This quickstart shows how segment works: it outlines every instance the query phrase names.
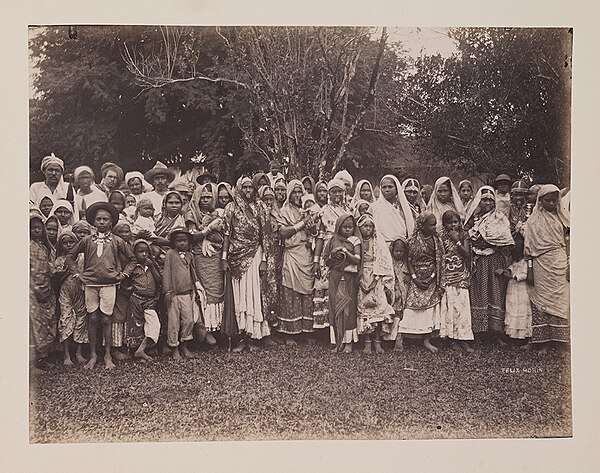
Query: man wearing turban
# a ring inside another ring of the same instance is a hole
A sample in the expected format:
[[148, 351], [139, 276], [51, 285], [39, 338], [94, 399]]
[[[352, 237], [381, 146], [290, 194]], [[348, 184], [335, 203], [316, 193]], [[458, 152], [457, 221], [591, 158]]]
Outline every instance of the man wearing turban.
[[63, 160], [57, 157], [53, 153], [43, 158], [41, 164], [41, 170], [45, 177], [45, 181], [33, 183], [30, 188], [30, 203], [34, 204], [38, 204], [41, 199], [47, 195], [51, 195], [55, 202], [61, 199], [67, 199], [68, 183], [63, 180], [64, 166]]

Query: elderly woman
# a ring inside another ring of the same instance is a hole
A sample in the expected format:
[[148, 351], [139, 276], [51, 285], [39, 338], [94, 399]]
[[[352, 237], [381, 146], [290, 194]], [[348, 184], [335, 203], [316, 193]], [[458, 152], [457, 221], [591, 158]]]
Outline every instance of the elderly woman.
[[136, 203], [141, 199], [143, 194], [152, 190], [153, 190], [152, 186], [144, 179], [144, 175], [138, 171], [132, 171], [125, 174], [125, 183], [136, 201]]
[[443, 227], [442, 222], [443, 215], [447, 210], [452, 210], [458, 213], [461, 217], [461, 219], [465, 219], [465, 211], [457, 189], [449, 178], [444, 176], [439, 178], [436, 182], [430, 199], [427, 208], [429, 212], [433, 213], [436, 218], [437, 226], [436, 231], [440, 233]]
[[[196, 275], [204, 290], [206, 298], [202, 302], [202, 309], [205, 326], [208, 332], [213, 332], [220, 329], [223, 315], [223, 304], [224, 286], [223, 271], [221, 267], [221, 260], [224, 224], [215, 209], [217, 198], [216, 189], [217, 185], [213, 183], [197, 185], [192, 197], [189, 210], [186, 216], [186, 225], [192, 235], [192, 246], [191, 250], [194, 256]], [[215, 341], [211, 334], [206, 340], [212, 345]]]
[[45, 180], [41, 182], [36, 182], [31, 185], [29, 193], [30, 197], [30, 203], [38, 205], [42, 198], [46, 195], [50, 195], [54, 201], [67, 198], [68, 184], [63, 180], [64, 166], [63, 160], [52, 154], [43, 158], [41, 162], [41, 170], [45, 177]]
[[566, 351], [569, 341], [570, 294], [569, 255], [568, 235], [570, 222], [560, 203], [559, 189], [554, 184], [540, 186], [535, 207], [525, 226], [525, 256], [528, 261], [528, 282], [530, 286], [529, 292], [532, 305], [532, 326], [533, 330], [531, 343], [539, 346], [541, 352], [546, 352], [553, 341]]
[[101, 167], [101, 171], [102, 179], [98, 187], [101, 190], [106, 193], [107, 197], [109, 196], [112, 191], [119, 189], [123, 180], [124, 176], [122, 168], [115, 164], [111, 162], [105, 162]]
[[[296, 342], [291, 336], [314, 333], [313, 322], [313, 298], [314, 282], [312, 254], [310, 243], [310, 235], [316, 236], [316, 222], [310, 215], [306, 215], [301, 206], [301, 198], [305, 193], [305, 189], [300, 180], [293, 180], [288, 183], [286, 200], [280, 212], [279, 231], [283, 245], [282, 286], [281, 301], [279, 319], [279, 331], [285, 334], [286, 344], [295, 346]], [[310, 338], [311, 344], [314, 339]]]
[[87, 166], [80, 166], [74, 170], [74, 180], [78, 188], [74, 201], [75, 212], [78, 217], [75, 218], [84, 219], [86, 210], [91, 204], [98, 202], [109, 202], [106, 194], [98, 188], [94, 182], [95, 177], [91, 168]]
[[383, 238], [387, 246], [397, 239], [402, 239], [406, 240], [412, 235], [414, 228], [414, 218], [408, 201], [397, 178], [389, 174], [383, 177], [380, 182], [380, 197], [372, 204], [371, 208], [375, 222], [375, 226], [378, 230], [378, 234]]
[[[255, 341], [270, 335], [269, 325], [262, 308], [261, 298], [262, 298], [260, 279], [265, 275], [267, 267], [267, 256], [264, 251], [264, 236], [267, 229], [269, 216], [263, 203], [257, 200], [257, 191], [249, 177], [241, 177], [237, 182], [233, 200], [225, 207], [224, 217], [226, 230], [223, 247], [222, 259], [223, 269], [231, 274], [236, 317], [238, 326], [248, 339], [250, 351], [258, 349]], [[234, 350], [240, 353], [244, 348], [247, 340], [242, 340]]]

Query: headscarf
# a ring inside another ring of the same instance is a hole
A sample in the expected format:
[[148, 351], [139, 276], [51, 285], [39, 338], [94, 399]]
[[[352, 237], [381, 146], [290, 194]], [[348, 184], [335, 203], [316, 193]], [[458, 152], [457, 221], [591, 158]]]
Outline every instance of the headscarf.
[[327, 186], [328, 192], [337, 187], [345, 192], [346, 188], [343, 180], [337, 179], [333, 178], [335, 179], [333, 179], [327, 183]]
[[75, 214], [73, 210], [73, 207], [69, 201], [64, 199], [59, 199], [54, 205], [48, 217], [55, 216], [57, 209], [63, 208], [71, 212], [71, 216], [67, 225], [66, 226], [70, 226], [74, 225], [75, 221]]
[[273, 188], [269, 185], [262, 185], [258, 190], [258, 197], [262, 200], [266, 194], [271, 194], [275, 198], [275, 194]]
[[259, 172], [254, 174], [252, 178], [252, 182], [255, 188], [256, 189], [257, 189], [262, 186], [259, 186], [259, 182], [263, 179], [267, 182], [267, 185], [271, 182], [265, 172]]
[[48, 238], [47, 234], [46, 225], [45, 227], [46, 222], [45, 218], [40, 214], [34, 211], [30, 211], [29, 217], [30, 223], [35, 219], [39, 220], [42, 224], [42, 235], [40, 243], [45, 247], [48, 253], [48, 256], [50, 259], [54, 250]]
[[[384, 285], [386, 287], [393, 293], [394, 291], [394, 272], [391, 254], [384, 240], [378, 236], [373, 217], [369, 213], [365, 213], [356, 220], [357, 235], [363, 243], [362, 248], [364, 252], [365, 247], [363, 237], [358, 229], [366, 223], [371, 223], [374, 229], [372, 237], [374, 258], [373, 265], [373, 274], [381, 277]], [[364, 256], [362, 260], [364, 262]]]
[[[211, 182], [197, 186], [192, 195], [190, 202], [190, 208], [186, 220], [191, 220], [195, 223], [197, 227], [201, 226], [205, 216], [210, 214], [215, 211], [218, 198], [217, 189], [218, 185]], [[211, 206], [208, 212], [204, 212], [200, 210], [200, 203], [201, 197], [205, 196], [208, 195], [212, 198]]]
[[64, 240], [68, 237], [72, 238], [75, 243], [79, 241], [77, 237], [72, 231], [66, 230], [59, 234], [57, 241], [57, 256], [64, 256], [63, 252]]
[[375, 196], [373, 186], [367, 179], [363, 179], [358, 182], [354, 191], [354, 194], [350, 203], [351, 208], [354, 209], [356, 208], [356, 205], [359, 200], [365, 200], [360, 197], [360, 192], [364, 184], [367, 184], [371, 192], [371, 200], [366, 202], [370, 204], [375, 201]]
[[431, 185], [427, 184], [426, 184], [422, 186], [421, 192], [423, 193], [424, 191], [428, 193], [429, 193], [429, 195], [428, 199], [423, 198], [424, 201], [427, 205], [429, 201], [433, 192], [433, 188]]
[[[125, 174], [124, 182], [129, 188], [128, 184], [130, 180], [136, 178], [141, 181], [142, 189], [142, 193], [149, 192], [153, 190], [153, 186], [146, 181], [143, 174], [138, 171], [132, 171]], [[137, 196], [136, 199], [137, 201]]]
[[492, 198], [495, 202], [496, 198], [496, 194], [494, 188], [486, 185], [481, 187], [477, 192], [471, 203], [467, 212], [465, 216], [465, 223], [468, 222], [475, 213], [479, 207], [483, 195]]
[[[136, 207], [136, 214], [135, 212], [136, 219], [139, 214], [139, 210], [143, 208], [147, 208], [151, 206], [154, 208], [154, 205], [150, 199], [146, 198], [142, 198], [137, 202]], [[155, 215], [157, 209], [154, 209]]]
[[[164, 194], [162, 203], [161, 212], [155, 224], [155, 231], [156, 235], [166, 238], [173, 228], [178, 227], [185, 227], [185, 220], [182, 214], [183, 210], [183, 199], [178, 191], [169, 191]], [[176, 195], [180, 200], [182, 204], [182, 208], [179, 213], [179, 214], [172, 218], [167, 216], [167, 204], [168, 198], [173, 195]]]
[[422, 197], [421, 192], [421, 187], [419, 181], [413, 178], [409, 178], [402, 182], [402, 191], [404, 194], [406, 190], [413, 190], [417, 191], [417, 202], [418, 208], [409, 202], [409, 205], [414, 215], [418, 215], [426, 210], [426, 205]]
[[371, 204], [367, 201], [363, 199], [360, 199], [355, 202], [353, 209], [353, 217], [357, 220], [360, 216], [359, 207], [364, 204], [368, 205], [367, 213], [372, 214]]
[[[427, 210], [435, 215], [437, 222], [436, 228], [440, 232], [442, 227], [442, 222], [441, 222], [443, 214], [448, 210], [455, 210], [463, 219], [465, 216], [465, 210], [457, 190], [449, 177], [444, 176], [437, 179], [429, 202], [427, 208]], [[449, 183], [451, 194], [450, 202], [446, 203], [442, 203], [438, 200], [437, 193], [440, 186], [447, 183]]]
[[108, 199], [109, 203], [113, 194], [118, 194], [122, 197], [124, 206], [125, 209], [127, 206], [127, 201], [125, 193], [123, 191], [116, 189], [111, 191], [110, 190], [108, 197]]
[[[465, 203], [463, 203], [464, 213], [464, 215], [460, 216], [465, 218], [465, 223], [467, 220], [466, 215], [471, 213], [472, 214], [471, 210], [474, 198], [472, 193], [471, 196], [469, 200]], [[458, 187], [459, 197], [460, 199], [460, 191], [464, 185], [468, 184], [472, 191], [474, 190], [474, 186], [470, 180], [465, 179], [460, 181]], [[461, 201], [462, 203], [462, 198]]]
[[[502, 212], [496, 209], [494, 209], [481, 216], [469, 232], [470, 237], [475, 241], [479, 236], [489, 244], [497, 247], [513, 245], [515, 243], [511, 233], [508, 217]], [[477, 208], [483, 196], [489, 196], [496, 200], [496, 194], [494, 189], [489, 186], [483, 186], [478, 191], [476, 198], [474, 200], [474, 207]], [[494, 253], [493, 248], [486, 248], [481, 251], [474, 247], [474, 252], [484, 255]]]
[[302, 191], [302, 193], [303, 197], [306, 193], [306, 191], [301, 181], [297, 179], [292, 179], [292, 180], [288, 182], [286, 190], [286, 199], [281, 209], [292, 206], [291, 205], [290, 200], [292, 192], [293, 192], [296, 187], [300, 187]]
[[90, 234], [94, 232], [94, 227], [85, 220], [79, 220], [78, 222], [73, 225], [72, 230], [73, 233], [83, 228], [87, 229], [88, 230]]
[[39, 209], [39, 206], [44, 198], [49, 198], [53, 204], [53, 206], [57, 204], [55, 198], [51, 192], [46, 188], [41, 188], [39, 194], [36, 196], [38, 197], [37, 201], [32, 203]]
[[316, 203], [316, 201], [314, 195], [311, 193], [306, 193], [308, 194], [304, 194], [301, 199], [301, 205], [303, 209], [306, 203], [306, 202], [311, 201], [313, 202], [313, 207]]
[[73, 173], [73, 177], [76, 184], [77, 183], [79, 178], [80, 177], [82, 173], [89, 173], [93, 179], [91, 180], [95, 180], [95, 175], [93, 171], [89, 166], [84, 165], [76, 168], [75, 169]]
[[226, 182], [221, 182], [217, 184], [217, 200], [220, 191], [222, 187], [226, 190], [232, 199], [233, 199], [233, 190], [232, 185]]
[[[277, 179], [276, 179], [273, 185], [273, 189], [275, 189], [279, 186], [283, 186], [286, 190], [287, 193], [287, 184], [285, 179], [283, 178], [279, 178]], [[277, 208], [280, 208], [284, 205], [279, 203], [276, 198], [275, 200], [275, 206], [276, 204]]]
[[46, 169], [49, 165], [54, 164], [58, 165], [61, 169], [64, 174], [64, 164], [63, 160], [55, 156], [52, 152], [51, 155], [47, 156], [42, 159], [40, 168], [43, 174], [44, 173]]
[[[414, 232], [415, 224], [411, 209], [407, 199], [402, 190], [402, 187], [398, 179], [394, 175], [388, 174], [383, 176], [380, 182], [380, 188], [384, 179], [391, 179], [395, 184], [397, 191], [395, 205], [387, 201], [381, 192], [379, 197], [371, 206], [372, 213], [379, 233], [384, 239], [387, 245], [398, 238], [406, 238]], [[401, 209], [403, 216], [399, 214], [397, 208]]]
[[308, 175], [305, 175], [301, 180], [302, 184], [304, 185], [306, 180], [308, 180], [310, 184], [310, 190], [306, 193], [310, 194], [313, 194], [315, 190], [315, 180], [312, 176]]
[[334, 180], [341, 180], [345, 182], [349, 183], [351, 189], [353, 187], [353, 183], [354, 183], [352, 175], [346, 170], [345, 169], [336, 173], [334, 177]]
[[552, 213], [545, 210], [542, 205], [541, 198], [546, 195], [556, 192], [560, 192], [557, 186], [550, 184], [546, 184], [541, 187], [538, 193], [536, 204], [531, 215], [527, 221], [525, 229], [526, 247], [527, 254], [533, 257], [537, 257], [548, 251], [565, 245], [564, 240], [564, 229], [570, 226], [569, 218], [560, 205], [560, 194], [556, 213]]

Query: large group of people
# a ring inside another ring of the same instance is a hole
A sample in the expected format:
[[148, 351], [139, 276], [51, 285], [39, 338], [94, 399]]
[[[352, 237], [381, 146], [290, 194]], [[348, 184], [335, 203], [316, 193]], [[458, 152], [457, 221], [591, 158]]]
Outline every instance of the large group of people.
[[471, 352], [482, 343], [508, 344], [543, 353], [554, 347], [566, 351], [569, 343], [569, 192], [552, 184], [532, 184], [503, 175], [477, 189], [468, 179], [455, 185], [449, 177], [441, 177], [430, 187], [411, 177], [402, 181], [388, 173], [376, 183], [355, 179], [344, 169], [327, 182], [308, 177], [283, 176], [278, 162], [272, 160], [268, 171], [240, 177], [234, 187], [210, 174], [192, 170], [179, 174], [158, 161], [148, 172], [124, 172], [116, 163], [103, 163], [98, 177], [89, 166], [80, 166], [72, 171], [72, 182], [64, 181], [65, 169], [62, 159], [50, 154], [41, 161], [44, 180], [30, 185], [30, 348], [31, 370], [48, 369], [50, 352], [60, 351], [67, 367], [79, 363], [91, 369], [102, 352], [105, 368], [114, 368], [114, 360], [132, 357], [148, 363], [157, 354], [168, 354], [177, 359], [195, 356], [191, 340], [237, 352], [258, 350], [265, 346], [321, 343], [328, 338], [332, 350], [346, 354], [356, 349], [379, 354], [388, 349], [402, 352], [406, 339], [420, 339], [424, 348], [434, 353], [443, 348]]

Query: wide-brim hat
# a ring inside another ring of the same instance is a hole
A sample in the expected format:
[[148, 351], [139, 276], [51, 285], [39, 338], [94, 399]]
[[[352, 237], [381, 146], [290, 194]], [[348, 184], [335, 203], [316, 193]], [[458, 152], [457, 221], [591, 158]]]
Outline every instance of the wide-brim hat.
[[510, 177], [508, 175], [504, 174], [501, 174], [496, 177], [495, 182], [497, 183], [502, 181], [506, 181], [510, 183], [512, 182]]
[[107, 202], [101, 202], [96, 202], [89, 206], [86, 210], [86, 218], [87, 222], [93, 225], [97, 211], [101, 210], [105, 210], [109, 212], [111, 216], [112, 224], [115, 225], [119, 219], [119, 215], [118, 211], [115, 206]]
[[187, 228], [183, 227], [175, 227], [169, 234], [169, 240], [171, 244], [171, 246], [173, 246], [175, 237], [183, 234], [187, 236], [189, 241], [190, 237], [191, 239], [191, 234]]
[[217, 176], [207, 171], [197, 176], [196, 181], [199, 184], [203, 183], [201, 181], [205, 178], [209, 178], [213, 183], [217, 184], [218, 180]]
[[158, 175], [163, 175], [167, 176], [169, 183], [175, 179], [175, 172], [159, 161], [157, 161], [153, 168], [152, 168], [144, 174], [144, 179], [153, 185], [154, 178]]

